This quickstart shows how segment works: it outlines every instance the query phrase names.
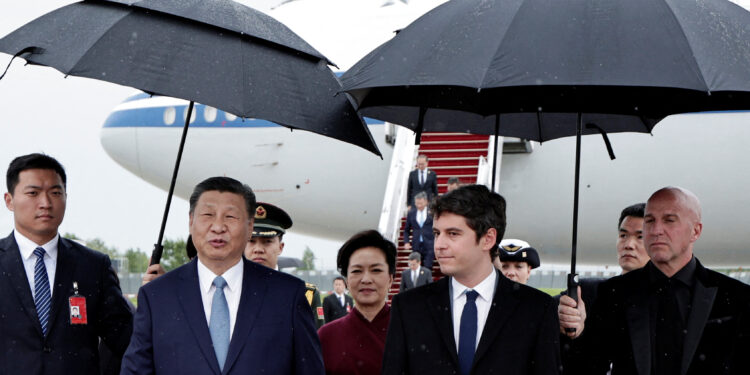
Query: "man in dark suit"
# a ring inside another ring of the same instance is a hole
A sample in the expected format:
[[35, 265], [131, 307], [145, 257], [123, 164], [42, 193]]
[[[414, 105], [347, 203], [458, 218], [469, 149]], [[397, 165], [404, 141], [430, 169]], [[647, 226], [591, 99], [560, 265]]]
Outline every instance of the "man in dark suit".
[[345, 279], [341, 276], [337, 276], [334, 280], [333, 284], [334, 292], [325, 298], [323, 302], [323, 308], [325, 319], [325, 324], [345, 316], [350, 312], [353, 306], [353, 298], [345, 294], [346, 288], [346, 284]]
[[198, 184], [190, 197], [190, 233], [198, 254], [197, 258], [143, 286], [139, 291], [138, 304], [131, 341], [123, 358], [122, 375], [166, 373], [186, 375], [227, 374], [324, 374], [319, 342], [305, 294], [305, 285], [301, 280], [244, 259], [242, 255], [252, 230], [256, 201], [252, 189], [229, 177], [212, 177]]
[[434, 171], [427, 169], [428, 159], [426, 155], [420, 154], [417, 158], [417, 169], [410, 172], [408, 180], [407, 191], [407, 205], [410, 207], [414, 205], [414, 198], [419, 192], [423, 192], [426, 194], [428, 201], [429, 201], [438, 195], [437, 180], [437, 176]]
[[15, 230], [0, 243], [0, 374], [80, 374], [99, 375], [98, 345], [100, 337], [116, 357], [121, 356], [127, 346], [132, 327], [132, 315], [122, 294], [108, 256], [89, 249], [77, 243], [60, 237], [57, 233], [66, 209], [66, 176], [63, 167], [53, 158], [40, 154], [31, 154], [15, 158], [11, 163], [6, 174], [8, 191], [4, 197], [7, 208], [13, 212]]
[[416, 195], [414, 202], [414, 206], [407, 214], [403, 235], [404, 245], [407, 250], [412, 250], [420, 254], [425, 268], [431, 269], [435, 258], [434, 249], [433, 218], [427, 207], [428, 203], [427, 195], [422, 191]]
[[[596, 303], [597, 292], [600, 284], [607, 279], [601, 278], [588, 278], [580, 280], [579, 291], [579, 304], [567, 295], [559, 295], [558, 317], [560, 322], [561, 342], [561, 353], [563, 361], [563, 374], [579, 374], [584, 372], [588, 362], [581, 340], [575, 340], [582, 332], [586, 316], [591, 314]], [[618, 235], [616, 243], [617, 258], [623, 274], [644, 267], [649, 260], [643, 241], [643, 228], [645, 203], [637, 203], [624, 208], [621, 212], [618, 222]], [[574, 330], [568, 332], [565, 328], [573, 328]]]
[[590, 374], [602, 373], [612, 366], [612, 373], [641, 374], [750, 374], [750, 363], [746, 357], [750, 350], [750, 286], [705, 268], [693, 255], [693, 246], [702, 233], [701, 210], [698, 198], [692, 193], [682, 188], [668, 187], [659, 190], [650, 197], [646, 205], [643, 231], [645, 247], [651, 261], [644, 267], [605, 281], [599, 287], [596, 305], [581, 337], [585, 344]]
[[509, 374], [559, 374], [560, 363], [556, 307], [551, 297], [533, 288], [510, 281], [492, 266], [490, 252], [499, 242], [505, 230], [505, 200], [482, 185], [469, 185], [436, 198], [432, 205], [434, 215], [435, 249], [441, 272], [449, 276], [428, 285], [397, 294], [393, 299], [390, 322], [386, 342], [382, 374], [458, 374], [462, 375], [498, 373]]
[[419, 252], [412, 252], [408, 258], [408, 268], [403, 271], [400, 284], [399, 292], [403, 292], [432, 282], [432, 273], [430, 269], [420, 266], [421, 256]]

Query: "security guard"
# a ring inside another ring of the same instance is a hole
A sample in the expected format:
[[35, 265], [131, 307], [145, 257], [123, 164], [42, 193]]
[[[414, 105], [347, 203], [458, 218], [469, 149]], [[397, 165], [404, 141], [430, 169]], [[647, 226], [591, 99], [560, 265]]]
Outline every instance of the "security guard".
[[[286, 212], [276, 206], [266, 203], [258, 202], [256, 210], [253, 232], [245, 249], [244, 254], [247, 259], [273, 269], [278, 270], [278, 258], [282, 252], [285, 244], [282, 239], [285, 231], [292, 226], [292, 220]], [[324, 317], [321, 299], [318, 291], [315, 285], [310, 283], [306, 283], [306, 297], [311, 306], [314, 320], [318, 328], [324, 324]]]
[[540, 259], [537, 251], [526, 242], [521, 240], [513, 239], [501, 240], [492, 263], [508, 278], [522, 284], [526, 284], [530, 275], [531, 270], [540, 266]]

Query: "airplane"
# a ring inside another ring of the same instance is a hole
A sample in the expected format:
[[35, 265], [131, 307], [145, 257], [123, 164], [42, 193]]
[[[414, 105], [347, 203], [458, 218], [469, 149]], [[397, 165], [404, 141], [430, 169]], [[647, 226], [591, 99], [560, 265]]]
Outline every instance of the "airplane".
[[[585, 265], [616, 265], [615, 246], [619, 213], [627, 205], [645, 201], [652, 192], [666, 185], [682, 186], [696, 193], [702, 202], [704, 230], [695, 250], [702, 263], [715, 267], [744, 267], [750, 263], [746, 232], [750, 224], [750, 198], [743, 188], [750, 183], [750, 155], [745, 150], [750, 128], [750, 111], [674, 115], [665, 119], [649, 134], [623, 133], [609, 135], [617, 158], [610, 161], [600, 136], [583, 136], [578, 246], [578, 263]], [[342, 241], [358, 231], [378, 227], [394, 149], [392, 128], [376, 120], [368, 120], [369, 129], [383, 155], [382, 159], [357, 147], [304, 131], [293, 131], [264, 120], [244, 119], [204, 105], [195, 106], [175, 192], [177, 196], [187, 199], [194, 185], [206, 177], [218, 175], [232, 176], [252, 186], [260, 201], [272, 202], [286, 209], [294, 219], [294, 233]], [[508, 201], [506, 238], [523, 238], [542, 253], [543, 264], [568, 264], [572, 229], [575, 139], [565, 138], [542, 143], [527, 142], [524, 151], [507, 149], [500, 157], [499, 193]], [[318, 0], [297, 0], [280, 5], [269, 12], [344, 69], [425, 11], [443, 1], [400, 1], [364, 0], [359, 3], [349, 0], [326, 2], [338, 7], [335, 16], [324, 15], [329, 6]], [[102, 145], [113, 160], [145, 181], [167, 190], [188, 102], [174, 98], [152, 97], [142, 93], [131, 96], [115, 108], [105, 122], [101, 134]]]

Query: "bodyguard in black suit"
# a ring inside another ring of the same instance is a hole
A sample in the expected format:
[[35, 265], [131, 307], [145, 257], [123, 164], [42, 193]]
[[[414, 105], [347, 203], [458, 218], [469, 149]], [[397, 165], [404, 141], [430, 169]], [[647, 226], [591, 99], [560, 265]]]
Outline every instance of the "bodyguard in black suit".
[[327, 323], [345, 316], [350, 312], [354, 305], [352, 297], [345, 294], [346, 287], [345, 278], [339, 276], [334, 279], [333, 287], [334, 285], [334, 292], [332, 293], [323, 300], [323, 306], [325, 321]]
[[644, 242], [651, 260], [645, 267], [611, 279], [599, 285], [596, 305], [581, 337], [588, 351], [589, 374], [599, 374], [607, 370], [611, 361], [613, 374], [659, 375], [664, 374], [750, 374], [750, 362], [746, 357], [750, 350], [750, 286], [705, 268], [693, 255], [693, 244], [702, 234], [701, 209], [697, 197], [685, 189], [669, 187], [655, 192], [645, 205]]
[[420, 266], [421, 256], [419, 252], [412, 252], [408, 258], [408, 268], [403, 271], [400, 283], [399, 292], [403, 292], [407, 290], [431, 283], [433, 281], [431, 270], [426, 267]]
[[115, 355], [121, 357], [127, 346], [132, 330], [132, 315], [122, 295], [108, 257], [69, 240], [60, 237], [57, 231], [65, 212], [66, 194], [65, 189], [66, 177], [63, 167], [54, 159], [42, 154], [32, 154], [17, 158], [10, 164], [7, 174], [8, 193], [4, 195], [6, 206], [13, 212], [15, 231], [0, 241], [0, 368], [0, 374], [99, 374], [98, 344], [100, 337]]
[[438, 195], [437, 180], [437, 176], [435, 172], [427, 169], [428, 159], [426, 155], [419, 155], [417, 158], [417, 169], [410, 172], [408, 180], [407, 191], [407, 206], [414, 206], [414, 199], [415, 195], [421, 192], [425, 192], [429, 201]]
[[419, 253], [423, 261], [422, 263], [426, 268], [431, 269], [435, 258], [434, 249], [433, 217], [427, 208], [428, 200], [425, 192], [421, 192], [415, 196], [414, 206], [407, 214], [403, 235], [406, 250], [412, 250]]
[[546, 375], [559, 373], [560, 363], [556, 306], [551, 297], [535, 289], [510, 281], [495, 270], [491, 262], [490, 250], [498, 244], [505, 230], [505, 200], [479, 184], [460, 188], [437, 198], [433, 205], [436, 255], [442, 272], [449, 276], [438, 281], [394, 296], [385, 350], [382, 374], [461, 374], [533, 374]]

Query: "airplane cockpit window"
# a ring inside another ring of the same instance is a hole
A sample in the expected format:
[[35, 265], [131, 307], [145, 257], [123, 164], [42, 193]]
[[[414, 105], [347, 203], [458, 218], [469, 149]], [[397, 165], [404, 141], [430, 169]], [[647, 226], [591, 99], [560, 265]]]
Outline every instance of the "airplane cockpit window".
[[209, 106], [205, 106], [204, 109], [203, 113], [204, 115], [204, 119], [207, 123], [211, 123], [215, 121], [217, 116], [217, 109]]
[[173, 107], [168, 107], [164, 109], [163, 120], [165, 124], [166, 125], [173, 125], [176, 119], [176, 109]]
[[237, 117], [238, 116], [229, 113], [225, 113], [225, 117], [227, 121], [234, 121]]

